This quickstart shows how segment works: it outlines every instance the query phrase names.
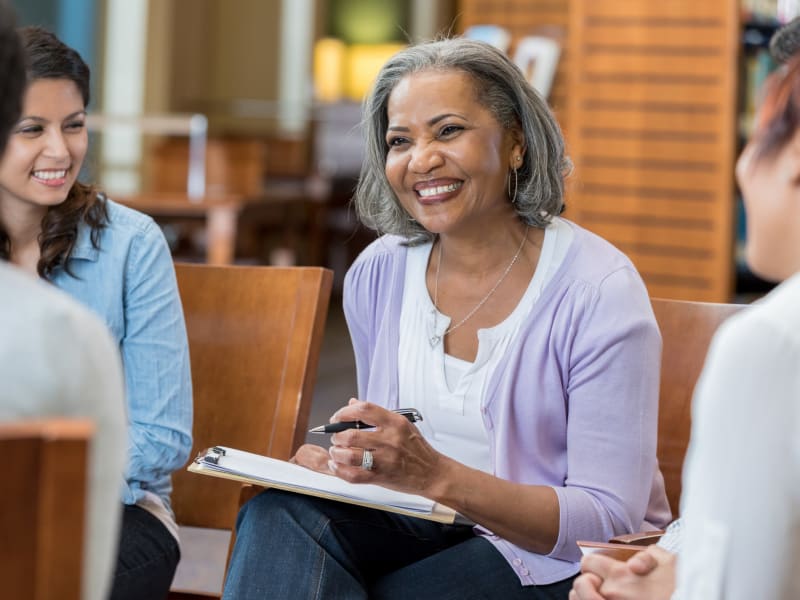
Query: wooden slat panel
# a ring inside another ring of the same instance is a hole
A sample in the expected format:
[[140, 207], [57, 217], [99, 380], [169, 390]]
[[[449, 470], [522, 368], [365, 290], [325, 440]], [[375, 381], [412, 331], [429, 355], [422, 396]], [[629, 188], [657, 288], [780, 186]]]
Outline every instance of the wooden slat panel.
[[683, 275], [689, 275], [693, 277], [705, 278], [711, 280], [716, 275], [715, 270], [715, 257], [711, 257], [703, 259], [688, 257], [642, 254], [633, 252], [630, 257], [637, 261], [638, 268], [643, 272], [671, 274], [677, 272]]
[[642, 128], [646, 127], [663, 130], [696, 131], [708, 130], [716, 132], [724, 125], [716, 113], [716, 107], [712, 105], [679, 105], [664, 103], [644, 103], [625, 100], [611, 101], [599, 101], [584, 103], [584, 109], [592, 113], [592, 121], [599, 124], [605, 124], [624, 125], [631, 128]]
[[[586, 157], [582, 157], [584, 166], [576, 183], [583, 188], [584, 193], [595, 192], [590, 186], [644, 186], [662, 190], [702, 190], [716, 194], [717, 174], [713, 169], [705, 171], [697, 169], [681, 169], [680, 179], [676, 180], [675, 170], [647, 168], [648, 167], [637, 168], [633, 166], [625, 168], [615, 167], [611, 163], [601, 161], [594, 166], [587, 166]], [[685, 197], [685, 194], [678, 193], [669, 197]], [[662, 197], [659, 192], [655, 197]], [[677, 164], [677, 160], [670, 163]]]
[[[591, 19], [585, 20], [587, 27], [582, 43], [587, 46], [601, 45], [620, 46], [627, 44], [636, 44], [643, 49], [636, 53], [653, 56], [661, 55], [669, 58], [676, 55], [682, 55], [725, 56], [721, 46], [726, 38], [722, 20], [715, 20], [700, 27], [690, 27], [687, 22], [670, 21], [667, 17], [660, 20], [645, 23], [640, 20], [621, 21], [606, 25]], [[671, 48], [669, 52], [659, 51], [665, 48]]]
[[602, 23], [605, 18], [605, 24], [622, 22], [638, 26], [659, 26], [659, 23], [678, 23], [686, 27], [702, 26], [706, 22], [719, 23], [719, 26], [724, 26], [729, 15], [725, 14], [729, 3], [738, 13], [738, 1], [722, 4], [717, 0], [670, 0], [663, 2], [652, 2], [652, 0], [579, 0], [580, 17], [593, 18]]
[[738, 49], [738, 3], [734, 0], [672, 0], [663, 3], [646, 0], [572, 0], [570, 7], [570, 51], [571, 81], [568, 104], [569, 148], [575, 164], [574, 180], [570, 185], [567, 216], [602, 235], [629, 254], [642, 273], [651, 294], [684, 299], [728, 301], [732, 276], [733, 169], [735, 145], [735, 91]]
[[[643, 164], [648, 164], [654, 161], [661, 161], [666, 165], [670, 164], [683, 165], [698, 164], [697, 168], [710, 169], [709, 165], [713, 165], [713, 170], [719, 175], [719, 170], [723, 165], [712, 157], [697, 158], [697, 152], [687, 155], [684, 148], [674, 144], [664, 145], [657, 145], [653, 143], [630, 144], [624, 145], [610, 143], [605, 145], [596, 142], [591, 144], [585, 143], [579, 152], [574, 149], [574, 144], [570, 145], [571, 155], [577, 164], [583, 165], [582, 161], [589, 157], [595, 161], [602, 159], [610, 162], [619, 161], [643, 161]], [[690, 166], [682, 166], [675, 169], [678, 173], [689, 170]], [[577, 171], [574, 176], [580, 177]], [[609, 146], [613, 146], [613, 154]]]
[[[692, 222], [692, 229], [681, 226], [682, 222], [666, 221], [659, 219], [641, 219], [634, 223], [624, 219], [613, 220], [603, 213], [602, 218], [594, 219], [587, 218], [585, 223], [589, 228], [615, 245], [621, 248], [650, 248], [652, 252], [661, 252], [666, 254], [693, 253], [700, 255], [714, 255], [714, 249], [709, 247], [707, 242], [708, 232], [702, 221], [696, 224]], [[632, 228], [632, 224], [638, 225]]]
[[[665, 74], [680, 75], [689, 73], [716, 77], [720, 70], [726, 67], [724, 57], [717, 55], [710, 56], [685, 54], [671, 54], [667, 52], [652, 54], [645, 52], [646, 46], [635, 44], [618, 45], [619, 51], [608, 51], [609, 46], [588, 43], [585, 47], [585, 57], [583, 65], [587, 72], [598, 73], [640, 73], [647, 68], [649, 61], [660, 60], [660, 72]], [[613, 65], [609, 63], [613, 60]]]
[[[713, 157], [719, 147], [720, 139], [709, 136], [705, 139], [698, 135], [695, 139], [666, 139], [662, 140], [644, 137], [635, 137], [628, 139], [620, 139], [621, 134], [600, 137], [591, 132], [583, 138], [581, 148], [577, 149], [575, 139], [581, 137], [581, 133], [585, 133], [586, 129], [580, 129], [570, 139], [570, 148], [573, 158], [576, 162], [576, 167], [580, 167], [579, 159], [586, 154], [595, 154], [604, 153], [609, 156], [634, 156], [638, 154], [649, 157], [662, 157], [666, 159], [683, 159], [690, 160], [694, 158]], [[727, 173], [730, 174], [732, 170], [729, 165]]]
[[677, 184], [669, 185], [657, 185], [646, 182], [619, 182], [609, 183], [583, 182], [575, 188], [585, 199], [583, 206], [584, 213], [591, 211], [612, 215], [640, 215], [658, 217], [683, 217], [689, 214], [697, 218], [713, 219], [715, 212], [713, 204], [716, 191], [681, 187]]

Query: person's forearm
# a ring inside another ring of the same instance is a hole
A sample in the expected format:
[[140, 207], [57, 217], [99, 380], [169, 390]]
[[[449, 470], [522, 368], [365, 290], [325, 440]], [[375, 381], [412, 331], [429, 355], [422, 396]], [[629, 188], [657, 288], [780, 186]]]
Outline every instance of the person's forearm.
[[482, 471], [470, 468], [447, 457], [442, 456], [439, 475], [431, 484], [425, 495], [436, 501], [457, 511], [497, 535], [526, 550], [542, 554], [550, 554], [559, 536], [559, 507], [557, 495], [551, 487], [539, 485], [525, 485], [498, 478]]

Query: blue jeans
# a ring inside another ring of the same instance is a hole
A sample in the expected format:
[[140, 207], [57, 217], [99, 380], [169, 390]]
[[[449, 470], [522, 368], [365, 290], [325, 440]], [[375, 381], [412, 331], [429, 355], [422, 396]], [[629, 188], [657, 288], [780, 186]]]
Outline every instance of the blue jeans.
[[252, 499], [240, 511], [237, 524], [237, 536], [226, 581], [223, 600], [305, 600], [414, 599], [459, 600], [500, 598], [511, 600], [558, 600], [567, 598], [573, 578], [545, 586], [522, 586], [515, 572], [489, 542], [473, 534], [472, 527], [440, 524], [429, 521], [277, 490], [269, 490]]
[[135, 505], [124, 505], [120, 536], [119, 554], [112, 584], [111, 600], [157, 600], [166, 598], [180, 557], [180, 550], [177, 542], [161, 521], [144, 509]]

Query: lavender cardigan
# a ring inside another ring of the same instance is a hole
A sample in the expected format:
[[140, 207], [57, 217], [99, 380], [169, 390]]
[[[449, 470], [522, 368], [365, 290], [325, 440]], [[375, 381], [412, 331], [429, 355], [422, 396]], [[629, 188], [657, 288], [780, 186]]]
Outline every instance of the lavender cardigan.
[[[476, 533], [484, 535], [507, 560], [524, 585], [547, 584], [567, 578], [579, 571], [580, 553], [575, 540], [606, 540], [612, 536], [666, 525], [671, 517], [656, 459], [657, 413], [661, 340], [644, 285], [630, 261], [612, 245], [571, 222], [575, 235], [564, 261], [539, 298], [497, 371], [491, 376], [482, 410], [491, 448], [495, 476], [520, 483], [552, 486], [558, 496], [560, 511], [559, 537], [550, 555], [531, 553], [477, 526]], [[344, 307], [356, 358], [359, 398], [397, 409], [399, 325], [407, 251], [399, 237], [385, 235], [371, 244], [357, 259], [345, 277]]]

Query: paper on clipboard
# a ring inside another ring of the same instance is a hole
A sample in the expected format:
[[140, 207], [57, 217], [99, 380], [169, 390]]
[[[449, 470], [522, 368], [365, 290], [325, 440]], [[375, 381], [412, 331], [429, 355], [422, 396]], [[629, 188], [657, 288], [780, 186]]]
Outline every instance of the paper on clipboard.
[[393, 491], [380, 486], [369, 484], [355, 484], [284, 461], [222, 446], [216, 446], [201, 453], [187, 469], [192, 472], [234, 480], [261, 486], [285, 490], [398, 513], [445, 523], [453, 523], [456, 518], [456, 512], [422, 496]]

